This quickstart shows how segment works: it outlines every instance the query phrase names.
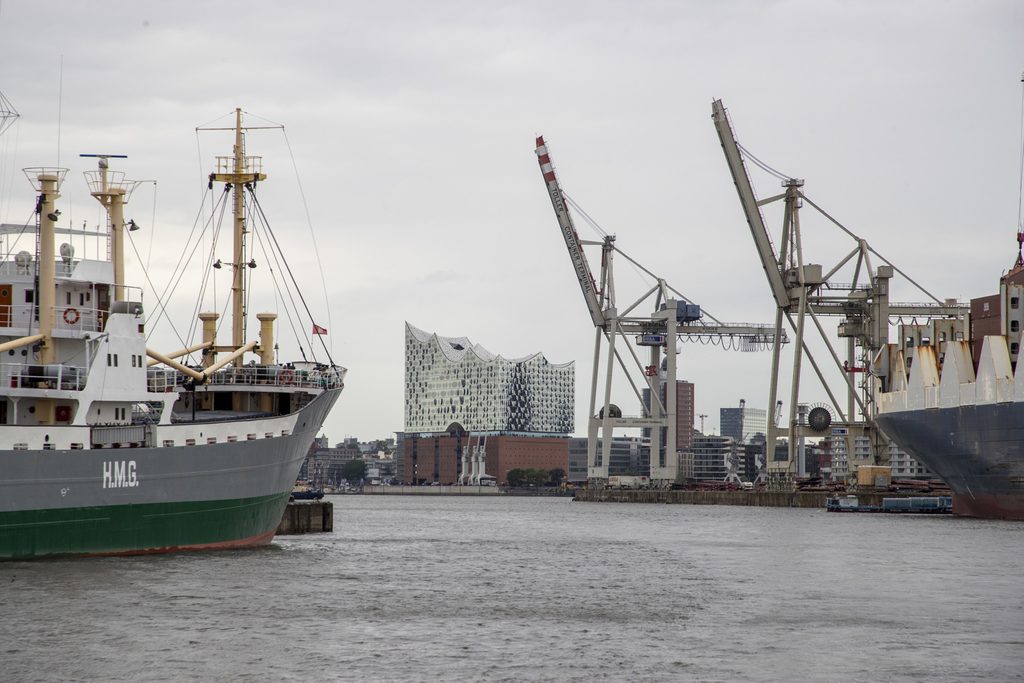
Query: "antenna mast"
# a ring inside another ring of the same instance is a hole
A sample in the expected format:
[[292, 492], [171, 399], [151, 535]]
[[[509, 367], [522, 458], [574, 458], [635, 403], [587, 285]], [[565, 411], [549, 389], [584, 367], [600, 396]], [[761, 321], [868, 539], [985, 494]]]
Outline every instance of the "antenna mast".
[[[235, 138], [232, 157], [221, 156], [217, 157], [217, 171], [210, 175], [211, 182], [225, 182], [231, 186], [233, 194], [233, 252], [231, 265], [233, 270], [232, 291], [232, 346], [237, 349], [245, 344], [245, 311], [244, 306], [245, 274], [244, 269], [251, 266], [245, 260], [245, 240], [247, 232], [244, 199], [244, 189], [255, 182], [265, 180], [266, 176], [262, 171], [262, 157], [246, 157], [244, 153], [244, 139], [241, 108], [235, 108], [236, 123], [234, 128]], [[238, 364], [242, 362], [239, 357]]]

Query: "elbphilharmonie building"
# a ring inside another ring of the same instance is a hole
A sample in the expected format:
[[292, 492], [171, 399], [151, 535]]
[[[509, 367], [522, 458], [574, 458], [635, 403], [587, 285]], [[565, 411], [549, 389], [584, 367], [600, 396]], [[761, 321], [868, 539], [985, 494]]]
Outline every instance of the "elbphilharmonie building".
[[524, 358], [508, 359], [490, 352], [465, 337], [444, 337], [418, 329], [407, 322], [405, 326], [405, 433], [445, 433], [455, 423], [470, 433], [482, 433], [566, 435], [574, 430], [575, 367], [573, 362], [552, 364], [539, 352]]

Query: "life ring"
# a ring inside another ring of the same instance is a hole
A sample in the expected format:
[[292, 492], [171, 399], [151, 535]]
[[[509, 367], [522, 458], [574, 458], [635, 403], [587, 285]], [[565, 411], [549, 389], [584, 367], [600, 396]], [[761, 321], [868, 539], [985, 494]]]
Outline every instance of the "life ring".
[[290, 369], [284, 369], [280, 372], [279, 379], [279, 383], [283, 385], [289, 385], [293, 384], [294, 378], [294, 371]]
[[67, 308], [63, 314], [63, 318], [66, 323], [70, 325], [76, 324], [80, 319], [80, 315], [76, 308]]

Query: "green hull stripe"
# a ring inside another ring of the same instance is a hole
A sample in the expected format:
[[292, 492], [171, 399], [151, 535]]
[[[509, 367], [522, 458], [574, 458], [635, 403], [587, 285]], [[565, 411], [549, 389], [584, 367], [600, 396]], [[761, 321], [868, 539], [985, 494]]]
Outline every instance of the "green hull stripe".
[[56, 555], [93, 554], [155, 551], [209, 544], [228, 543], [267, 534], [279, 525], [289, 494], [285, 493], [267, 496], [228, 500], [37, 510], [0, 513], [0, 559], [18, 559]]

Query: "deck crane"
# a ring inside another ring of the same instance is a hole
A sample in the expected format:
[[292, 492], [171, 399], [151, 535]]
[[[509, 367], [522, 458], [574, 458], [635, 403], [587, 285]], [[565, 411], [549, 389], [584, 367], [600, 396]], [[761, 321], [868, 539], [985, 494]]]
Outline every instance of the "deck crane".
[[[849, 465], [879, 464], [887, 460], [887, 441], [874, 425], [876, 385], [890, 371], [887, 357], [866, 371], [882, 350], [888, 348], [890, 318], [905, 316], [930, 322], [901, 326], [901, 344], [906, 344], [907, 334], [918, 341], [967, 338], [969, 307], [952, 299], [940, 300], [908, 277], [861, 238], [835, 220], [803, 193], [804, 180], [781, 175], [752, 156], [739, 145], [721, 99], [712, 101], [712, 118], [776, 307], [774, 334], [782, 333], [784, 318], [795, 334], [788, 425], [778, 427], [780, 346], [773, 347], [766, 446], [769, 480], [784, 486], [796, 473], [796, 446], [799, 436], [845, 436]], [[800, 229], [800, 210], [805, 201], [855, 242], [855, 247], [826, 272], [820, 264], [805, 262]], [[806, 356], [840, 418], [835, 424], [826, 408], [801, 421], [799, 393], [802, 362]], [[844, 411], [805, 341], [805, 326], [809, 320], [816, 328], [844, 382], [847, 400]], [[762, 200], [756, 198], [744, 161], [744, 157], [778, 177], [785, 191]], [[889, 301], [890, 281], [897, 272], [932, 301], [928, 303], [893, 303]], [[777, 250], [761, 214], [762, 207], [778, 201], [784, 201], [781, 237]], [[822, 316], [842, 316], [837, 337], [847, 340], [846, 357], [843, 361], [818, 319]], [[780, 436], [788, 437], [788, 453], [785, 459], [776, 459], [775, 445]], [[852, 284], [836, 282], [836, 274], [853, 264]], [[869, 453], [855, 446], [870, 443]], [[880, 260], [877, 268], [872, 268], [872, 258]]]
[[[599, 486], [606, 480], [614, 429], [644, 429], [650, 432], [650, 479], [654, 485], [668, 486], [677, 480], [680, 471], [677, 444], [676, 403], [676, 342], [682, 338], [732, 337], [752, 348], [774, 344], [775, 334], [768, 325], [725, 324], [702, 312], [698, 306], [618, 248], [613, 235], [606, 235], [602, 241], [581, 240], [578, 234], [543, 137], [537, 137], [535, 150], [546, 187], [578, 281], [595, 328], [595, 346], [588, 421], [588, 479]], [[642, 296], [620, 310], [615, 293], [613, 264], [616, 253], [657, 281]], [[613, 373], [617, 368], [621, 371], [632, 389], [641, 408], [641, 416], [626, 416], [611, 400]], [[601, 250], [600, 276], [595, 280], [584, 250], [584, 246], [598, 246]], [[638, 312], [645, 303], [653, 306], [653, 312], [646, 314]], [[603, 387], [599, 387], [602, 356], [605, 362]], [[627, 351], [632, 365], [623, 360], [623, 350]], [[715, 322], [705, 322], [702, 318], [706, 315]], [[602, 355], [602, 343], [607, 344], [607, 351]], [[646, 362], [640, 360], [645, 351], [648, 356]]]

